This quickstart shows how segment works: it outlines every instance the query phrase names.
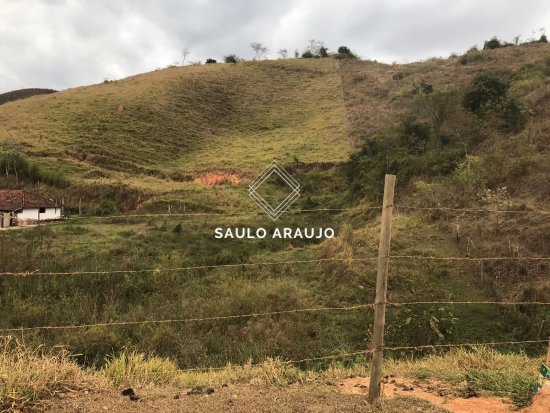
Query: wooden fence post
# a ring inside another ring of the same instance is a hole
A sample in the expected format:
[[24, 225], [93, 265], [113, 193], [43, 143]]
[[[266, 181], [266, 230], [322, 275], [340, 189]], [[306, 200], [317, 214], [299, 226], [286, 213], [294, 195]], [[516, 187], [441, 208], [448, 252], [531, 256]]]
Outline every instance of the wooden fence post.
[[391, 235], [391, 227], [393, 210], [394, 192], [396, 176], [385, 174], [385, 180], [381, 224], [377, 269], [376, 290], [376, 296], [374, 306], [374, 318], [372, 342], [372, 360], [369, 391], [369, 400], [380, 398], [382, 373], [385, 317], [387, 284]]

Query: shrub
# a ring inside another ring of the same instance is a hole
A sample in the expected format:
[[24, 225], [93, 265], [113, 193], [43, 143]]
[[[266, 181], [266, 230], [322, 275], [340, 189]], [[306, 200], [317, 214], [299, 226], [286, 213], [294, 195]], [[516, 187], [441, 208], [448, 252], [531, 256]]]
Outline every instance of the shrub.
[[544, 34], [542, 34], [539, 39], [538, 42], [541, 43], [548, 43], [547, 36]]
[[235, 54], [231, 54], [224, 57], [224, 61], [225, 63], [234, 64], [239, 62], [241, 60]]
[[484, 54], [480, 51], [478, 50], [476, 46], [475, 46], [471, 48], [464, 54], [459, 58], [459, 63], [463, 64], [461, 65], [465, 65], [468, 63], [474, 62], [476, 61], [480, 61], [484, 59]]
[[218, 62], [215, 59], [211, 58], [207, 58], [205, 62], [207, 64], [214, 64]]
[[105, 199], [101, 201], [101, 202], [96, 208], [95, 210], [95, 214], [98, 215], [103, 216], [112, 214], [118, 211], [118, 207], [116, 203], [111, 200]]
[[522, 102], [518, 99], [513, 97], [507, 97], [507, 93], [510, 86], [509, 76], [499, 72], [484, 72], [477, 75], [463, 97], [463, 106], [468, 110], [480, 116], [493, 112], [502, 118], [504, 122], [504, 128], [514, 132], [518, 132], [524, 128], [531, 113], [530, 109]]
[[433, 92], [433, 85], [429, 84], [423, 80], [422, 79], [420, 86], [420, 91], [421, 89], [422, 93], [429, 94]]
[[501, 115], [504, 121], [505, 128], [514, 132], [518, 132], [522, 130], [525, 126], [532, 111], [522, 102], [516, 98], [508, 98], [502, 106]]
[[475, 77], [472, 83], [466, 91], [463, 98], [463, 106], [468, 110], [479, 115], [497, 108], [503, 101], [510, 86], [509, 80], [500, 72], [482, 72]]
[[321, 58], [325, 58], [329, 56], [328, 52], [328, 48], [323, 46], [319, 48], [319, 54]]
[[183, 224], [179, 223], [174, 227], [173, 231], [174, 233], [178, 233], [178, 234], [182, 232], [182, 225]]
[[489, 40], [490, 41], [486, 41], [485, 40], [483, 49], [485, 50], [488, 49], [495, 49], [503, 47], [503, 45], [497, 37], [494, 37]]
[[334, 56], [338, 59], [355, 59], [358, 57], [353, 53], [352, 53], [350, 49], [346, 46], [340, 46], [338, 49], [337, 54]]
[[431, 122], [432, 129], [437, 138], [439, 137], [441, 129], [444, 123], [452, 114], [456, 113], [457, 106], [459, 101], [459, 97], [457, 91], [453, 89], [448, 89], [420, 95], [415, 98], [416, 110]]
[[311, 51], [307, 50], [308, 51], [303, 52], [301, 56], [303, 58], [314, 58], [315, 56]]

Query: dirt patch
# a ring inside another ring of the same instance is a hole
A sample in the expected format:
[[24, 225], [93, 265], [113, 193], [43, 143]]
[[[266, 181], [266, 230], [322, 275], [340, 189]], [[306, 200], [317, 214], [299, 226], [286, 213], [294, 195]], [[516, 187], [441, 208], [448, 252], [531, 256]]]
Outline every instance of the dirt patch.
[[[497, 397], [487, 397], [479, 394], [472, 390], [468, 390], [458, 391], [442, 383], [422, 383], [409, 379], [393, 377], [388, 377], [383, 385], [383, 400], [390, 400], [396, 397], [402, 397], [406, 396], [421, 399], [439, 406], [453, 413], [508, 413], [516, 411], [514, 406], [511, 400]], [[369, 378], [350, 378], [336, 384], [340, 392], [346, 394], [359, 394], [368, 395], [368, 390]], [[540, 413], [536, 409], [534, 412], [527, 411], [524, 413]], [[550, 410], [543, 410], [547, 412]]]
[[80, 412], [161, 412], [166, 413], [193, 412], [216, 413], [220, 412], [265, 413], [309, 413], [401, 413], [405, 412], [426, 413], [444, 413], [448, 411], [422, 400], [400, 397], [372, 405], [367, 402], [364, 396], [342, 394], [335, 390], [334, 386], [321, 383], [304, 385], [273, 386], [231, 385], [224, 387], [214, 387], [212, 394], [193, 392], [189, 389], [167, 388], [154, 388], [136, 389], [132, 401], [129, 394], [122, 396], [120, 390], [98, 393], [81, 394], [77, 393], [68, 393], [50, 403], [44, 411], [48, 412]]
[[196, 175], [193, 179], [193, 182], [199, 184], [209, 186], [226, 184], [235, 185], [241, 183], [241, 177], [237, 174], [233, 172], [215, 171], [211, 171]]
[[546, 413], [550, 412], [550, 387], [543, 387], [534, 398], [532, 405], [520, 411], [522, 413]]

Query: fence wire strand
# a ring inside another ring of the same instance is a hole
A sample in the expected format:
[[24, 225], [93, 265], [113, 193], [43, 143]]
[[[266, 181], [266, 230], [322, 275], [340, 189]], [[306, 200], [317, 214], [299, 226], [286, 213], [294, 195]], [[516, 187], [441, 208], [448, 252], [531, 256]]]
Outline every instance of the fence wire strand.
[[[511, 341], [489, 342], [476, 343], [444, 344], [417, 345], [415, 346], [394, 346], [381, 348], [376, 350], [392, 351], [403, 350], [414, 350], [419, 351], [427, 349], [466, 347], [478, 347], [489, 346], [508, 345], [531, 344], [537, 344], [548, 343], [548, 340], [523, 340], [521, 341]], [[306, 362], [327, 360], [352, 357], [355, 356], [372, 354], [376, 349], [368, 349], [366, 350], [361, 350], [352, 352], [308, 358], [286, 361], [290, 364], [300, 364]]]
[[[221, 268], [250, 267], [256, 266], [281, 265], [290, 265], [311, 263], [334, 262], [361, 262], [378, 260], [381, 257], [364, 257], [360, 258], [350, 257], [346, 258], [331, 257], [306, 260], [297, 260], [262, 262], [253, 262], [226, 264], [199, 265], [195, 266], [165, 268], [161, 268], [134, 270], [107, 270], [85, 271], [59, 272], [41, 272], [40, 270], [19, 272], [0, 272], [0, 276], [24, 276], [37, 275], [41, 276], [58, 275], [95, 275], [118, 274], [147, 273], [152, 273], [159, 274], [165, 272], [171, 272]], [[529, 256], [523, 257], [443, 257], [431, 256], [409, 255], [390, 255], [390, 259], [432, 260], [453, 261], [550, 261], [550, 257], [533, 257]]]
[[486, 213], [509, 214], [531, 214], [550, 215], [550, 211], [538, 209], [539, 210], [506, 210], [494, 209], [472, 208], [463, 208], [441, 207], [425, 207], [407, 206], [399, 204], [395, 204], [396, 210], [409, 210], [432, 211], [460, 212], [481, 213]]
[[0, 329], [0, 333], [7, 332], [35, 331], [40, 330], [60, 330], [81, 329], [97, 327], [111, 327], [156, 324], [180, 323], [213, 321], [259, 317], [303, 313], [325, 312], [332, 311], [350, 311], [367, 308], [372, 308], [374, 304], [363, 304], [345, 307], [319, 307], [295, 309], [278, 311], [262, 312], [234, 315], [199, 317], [195, 318], [175, 319], [145, 320], [139, 321], [126, 321], [69, 325], [56, 325], [28, 327], [17, 327]]

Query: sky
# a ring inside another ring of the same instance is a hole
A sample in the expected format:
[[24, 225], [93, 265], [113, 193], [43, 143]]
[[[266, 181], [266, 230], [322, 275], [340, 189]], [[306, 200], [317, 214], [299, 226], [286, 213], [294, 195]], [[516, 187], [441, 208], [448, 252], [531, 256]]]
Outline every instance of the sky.
[[52, 88], [57, 90], [121, 78], [174, 64], [182, 64], [182, 48], [190, 51], [186, 64], [211, 58], [221, 61], [225, 55], [233, 53], [245, 59], [254, 57], [250, 42], [260, 42], [271, 50], [267, 58], [277, 59], [279, 49], [287, 49], [292, 56], [295, 50], [304, 51], [310, 39], [320, 40], [332, 51], [345, 44], [362, 58], [388, 62], [410, 62], [431, 57], [447, 57], [452, 53], [461, 53], [474, 45], [483, 46], [483, 41], [495, 36], [510, 41], [518, 34], [522, 40], [540, 36], [539, 28], [550, 27], [550, 0], [257, 0], [0, 0], [0, 93], [28, 87]]

